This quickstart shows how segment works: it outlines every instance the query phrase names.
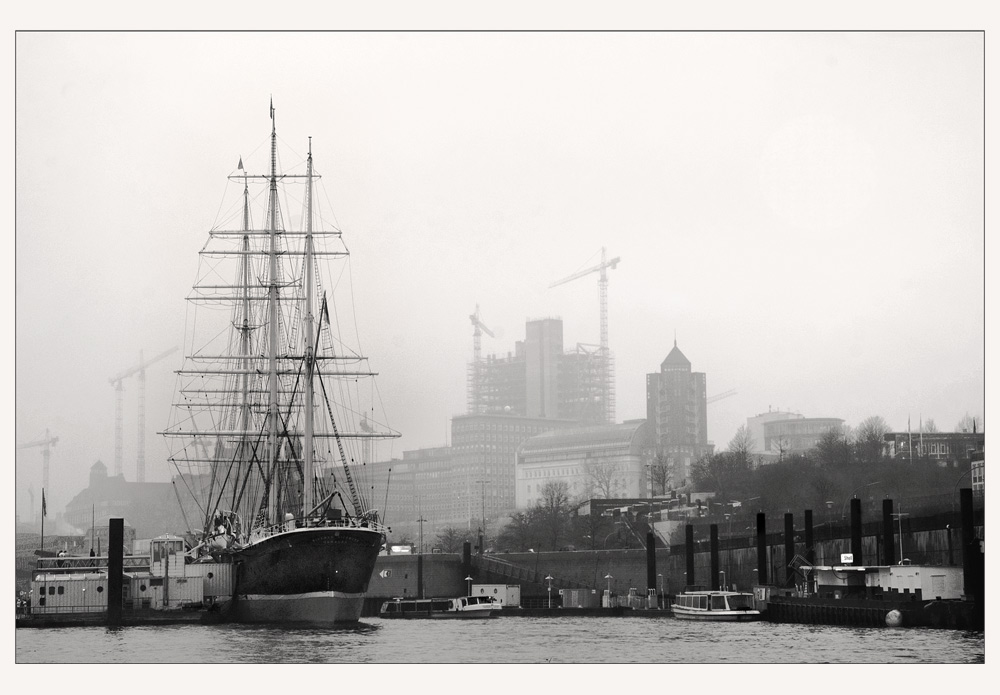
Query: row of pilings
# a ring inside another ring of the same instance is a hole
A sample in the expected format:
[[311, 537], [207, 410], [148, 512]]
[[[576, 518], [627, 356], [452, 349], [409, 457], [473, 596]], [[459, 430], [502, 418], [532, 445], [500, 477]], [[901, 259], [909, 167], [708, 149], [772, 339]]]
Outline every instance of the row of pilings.
[[[780, 567], [772, 567], [768, 550], [766, 516], [762, 511], [756, 514], [756, 546], [757, 552], [756, 585], [795, 586], [796, 566], [816, 564], [815, 541], [812, 510], [805, 510], [801, 536], [795, 531], [793, 513], [784, 513], [783, 543], [784, 547], [784, 576], [774, 576], [780, 573]], [[893, 499], [883, 499], [880, 538], [876, 538], [876, 552], [866, 554], [863, 541], [862, 510], [861, 500], [856, 497], [850, 500], [850, 562], [829, 564], [874, 565], [893, 565], [903, 561], [903, 557], [896, 557], [897, 541], [896, 531], [898, 515], [893, 513]], [[983, 597], [984, 579], [983, 553], [974, 525], [973, 490], [964, 487], [960, 492], [960, 520], [964, 594], [967, 598], [975, 600]], [[709, 583], [698, 583], [695, 571], [696, 544], [693, 525], [687, 523], [685, 530], [686, 586], [704, 586], [716, 591], [722, 588], [720, 561], [718, 524], [710, 524], [709, 552], [710, 556]], [[650, 586], [654, 586], [656, 576], [655, 553], [647, 553], [647, 575]], [[801, 544], [801, 553], [796, 552]]]

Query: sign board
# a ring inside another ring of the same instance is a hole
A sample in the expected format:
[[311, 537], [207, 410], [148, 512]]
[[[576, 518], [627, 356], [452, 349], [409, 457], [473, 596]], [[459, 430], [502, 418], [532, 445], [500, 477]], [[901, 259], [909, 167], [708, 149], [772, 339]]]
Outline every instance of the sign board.
[[379, 572], [379, 576], [384, 579], [390, 577], [392, 572], [391, 569], [384, 569]]
[[840, 557], [841, 563], [845, 565], [853, 563], [853, 553], [842, 553]]

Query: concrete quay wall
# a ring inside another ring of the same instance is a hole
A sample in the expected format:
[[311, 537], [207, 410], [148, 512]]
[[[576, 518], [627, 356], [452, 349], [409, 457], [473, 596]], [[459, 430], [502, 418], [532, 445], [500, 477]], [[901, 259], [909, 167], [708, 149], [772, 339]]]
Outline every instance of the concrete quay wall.
[[366, 596], [384, 599], [399, 597], [405, 598], [434, 597], [452, 597], [466, 595], [468, 587], [462, 565], [462, 556], [457, 554], [425, 554], [421, 555], [404, 555], [380, 556], [377, 560], [374, 572]]
[[[461, 554], [396, 555], [379, 557], [368, 593], [369, 597], [421, 596], [449, 596], [463, 595], [467, 591], [466, 572], [478, 583], [508, 583], [521, 585], [522, 597], [545, 597], [548, 584], [540, 579], [552, 575], [552, 589], [567, 588], [570, 581], [601, 591], [609, 587], [617, 594], [626, 594], [631, 587], [643, 596], [647, 590], [646, 551], [641, 549], [607, 550], [496, 554], [491, 557], [531, 571], [540, 581], [508, 580], [493, 573], [484, 573], [473, 565], [471, 570], [463, 567]], [[806, 549], [801, 539], [794, 544], [794, 555], [786, 560], [783, 535], [779, 533], [767, 533], [767, 582], [759, 581], [756, 537], [742, 537], [720, 540], [718, 563], [719, 581], [744, 591], [759, 583], [783, 586], [786, 579], [786, 564], [797, 556], [805, 557]], [[962, 561], [960, 533], [954, 528], [907, 528], [904, 523], [903, 555], [915, 564], [960, 565]], [[660, 593], [675, 594], [688, 584], [685, 546], [676, 545], [656, 550], [656, 580], [653, 587]], [[820, 564], [838, 563], [841, 553], [851, 552], [849, 534], [845, 528], [842, 536], [836, 528], [828, 538], [814, 538], [815, 563]], [[694, 559], [694, 584], [711, 586], [712, 566], [708, 540], [699, 540], [696, 535]], [[883, 553], [879, 524], [866, 525], [863, 540], [863, 564], [881, 564]], [[894, 540], [896, 557], [899, 553], [898, 536]]]

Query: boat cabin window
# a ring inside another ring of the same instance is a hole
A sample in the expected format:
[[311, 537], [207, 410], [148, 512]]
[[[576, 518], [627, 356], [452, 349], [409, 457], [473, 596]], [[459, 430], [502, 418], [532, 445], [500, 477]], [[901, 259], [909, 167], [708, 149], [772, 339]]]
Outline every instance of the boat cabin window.
[[728, 597], [730, 610], [747, 610], [753, 608], [751, 596], [747, 594], [741, 594]]
[[711, 596], [711, 610], [726, 610], [726, 596]]
[[708, 597], [704, 595], [681, 595], [679, 605], [688, 608], [706, 610], [708, 609]]

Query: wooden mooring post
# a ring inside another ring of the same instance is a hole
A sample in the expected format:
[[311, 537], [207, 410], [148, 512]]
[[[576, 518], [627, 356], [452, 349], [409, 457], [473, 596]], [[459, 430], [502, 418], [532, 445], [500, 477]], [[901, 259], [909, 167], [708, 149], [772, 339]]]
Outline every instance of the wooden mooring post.
[[[119, 627], [122, 623], [123, 586], [123, 560], [124, 526], [122, 518], [110, 518], [109, 523], [108, 573], [107, 619], [109, 627]], [[164, 582], [170, 581], [165, 577]]]

